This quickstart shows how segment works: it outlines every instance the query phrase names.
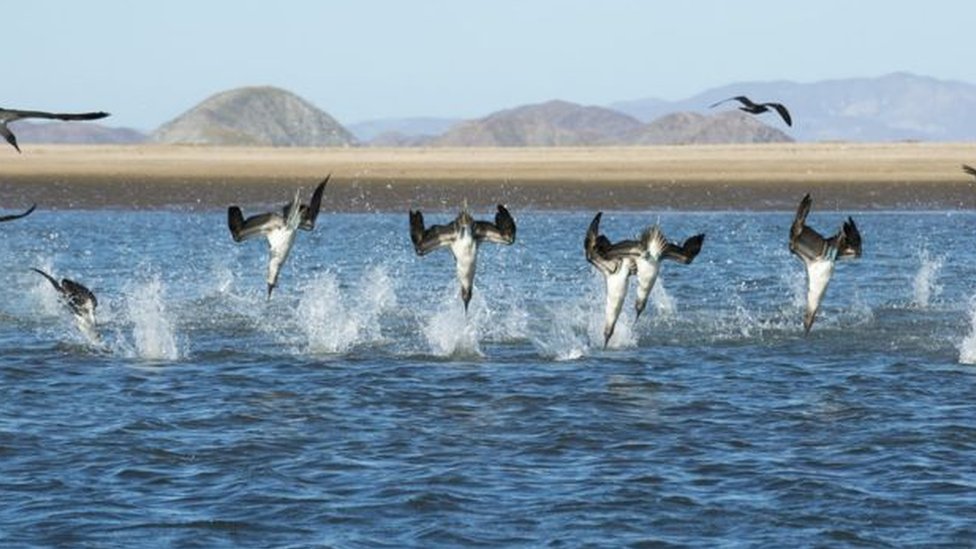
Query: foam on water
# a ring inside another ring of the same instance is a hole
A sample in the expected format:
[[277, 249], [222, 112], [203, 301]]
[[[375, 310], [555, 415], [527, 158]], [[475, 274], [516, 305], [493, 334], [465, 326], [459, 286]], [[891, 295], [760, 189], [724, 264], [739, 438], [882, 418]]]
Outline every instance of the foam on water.
[[132, 328], [131, 346], [127, 345], [123, 338], [116, 343], [117, 348], [130, 357], [156, 361], [174, 361], [179, 359], [181, 355], [174, 331], [173, 321], [167, 310], [164, 287], [158, 276], [154, 276], [150, 280], [132, 285], [125, 290], [124, 301], [127, 318]]
[[937, 280], [939, 272], [943, 265], [944, 259], [940, 257], [932, 258], [926, 249], [921, 249], [918, 255], [920, 265], [918, 270], [915, 275], [913, 282], [913, 291], [912, 306], [920, 309], [928, 307], [932, 298], [937, 297], [942, 291], [942, 287], [937, 284]]

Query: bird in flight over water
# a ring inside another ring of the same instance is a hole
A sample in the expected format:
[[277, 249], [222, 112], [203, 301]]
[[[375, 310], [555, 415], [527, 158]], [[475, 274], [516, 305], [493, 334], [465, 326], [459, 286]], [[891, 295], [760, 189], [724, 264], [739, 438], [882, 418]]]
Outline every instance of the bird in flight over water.
[[269, 248], [269, 256], [267, 276], [267, 298], [270, 300], [278, 279], [279, 273], [293, 246], [298, 229], [309, 231], [313, 230], [320, 209], [323, 191], [331, 176], [327, 176], [316, 188], [308, 205], [301, 204], [300, 199], [301, 189], [297, 190], [292, 201], [283, 207], [282, 212], [270, 212], [258, 214], [245, 219], [240, 207], [231, 205], [228, 209], [228, 225], [234, 242], [241, 242], [256, 236], [264, 236], [267, 240]]
[[834, 270], [836, 260], [860, 258], [862, 251], [861, 236], [852, 218], [848, 217], [836, 234], [828, 238], [824, 238], [816, 231], [806, 225], [806, 218], [811, 208], [812, 200], [808, 193], [801, 201], [790, 230], [789, 249], [804, 262], [807, 275], [807, 303], [804, 318], [804, 332], [809, 333]]
[[484, 241], [507, 245], [514, 243], [516, 235], [516, 222], [505, 206], [498, 204], [494, 223], [487, 221], [475, 221], [465, 207], [452, 222], [444, 225], [433, 225], [425, 228], [423, 214], [419, 211], [410, 211], [410, 234], [416, 253], [421, 256], [442, 247], [449, 247], [455, 257], [457, 277], [461, 287], [461, 296], [466, 312], [472, 295], [478, 247]]
[[15, 136], [8, 126], [8, 123], [23, 119], [31, 118], [61, 120], [66, 121], [89, 120], [95, 120], [107, 117], [110, 114], [105, 112], [69, 113], [55, 113], [40, 111], [20, 110], [0, 108], [0, 134], [5, 138], [8, 143], [16, 149], [18, 153], [21, 152]]

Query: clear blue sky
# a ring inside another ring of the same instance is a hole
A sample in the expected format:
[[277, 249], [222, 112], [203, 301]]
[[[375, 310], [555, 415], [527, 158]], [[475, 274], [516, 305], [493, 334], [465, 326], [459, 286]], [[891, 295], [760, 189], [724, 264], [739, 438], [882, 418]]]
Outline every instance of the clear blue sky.
[[771, 0], [708, 1], [566, 0], [403, 1], [387, 0], [312, 1], [190, 0], [142, 1], [102, 0], [68, 1], [25, 0], [4, 3], [4, 87], [0, 105], [8, 107], [74, 110], [108, 110], [114, 114], [110, 124], [150, 130], [216, 92], [244, 85], [274, 85], [294, 91], [346, 124], [376, 118], [416, 116], [477, 117], [498, 109], [558, 98], [591, 105], [647, 97], [679, 99], [712, 87], [739, 81], [784, 79], [802, 82], [905, 71], [946, 79], [976, 82], [976, 2], [939, 0], [923, 2], [856, 0], [777, 1]]

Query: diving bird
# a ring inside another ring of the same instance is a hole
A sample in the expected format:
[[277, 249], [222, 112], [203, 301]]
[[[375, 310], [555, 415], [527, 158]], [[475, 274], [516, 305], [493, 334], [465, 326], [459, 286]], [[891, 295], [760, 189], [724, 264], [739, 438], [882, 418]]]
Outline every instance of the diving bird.
[[59, 293], [59, 298], [71, 311], [80, 330], [93, 341], [99, 341], [96, 329], [95, 310], [98, 304], [96, 296], [87, 287], [70, 279], [64, 278], [59, 282], [49, 274], [37, 268], [31, 269], [45, 277]]
[[962, 171], [966, 173], [975, 177], [976, 177], [976, 169], [969, 165], [963, 163], [962, 167]]
[[484, 241], [507, 245], [514, 243], [516, 236], [516, 223], [505, 206], [498, 204], [494, 223], [487, 221], [475, 221], [465, 207], [450, 224], [442, 225], [434, 225], [425, 228], [423, 214], [419, 211], [410, 210], [410, 235], [416, 252], [420, 257], [442, 247], [449, 247], [455, 259], [457, 276], [461, 289], [461, 297], [466, 313], [472, 294], [478, 247]]
[[738, 109], [751, 114], [760, 114], [766, 112], [771, 108], [777, 112], [788, 126], [792, 126], [792, 119], [789, 112], [783, 104], [774, 102], [759, 103], [755, 103], [745, 96], [737, 96], [714, 103], [708, 107], [713, 108], [723, 103], [730, 101], [737, 101], [742, 104]]
[[668, 241], [658, 225], [646, 228], [637, 240], [623, 240], [614, 244], [605, 236], [600, 234], [599, 227], [603, 212], [598, 212], [590, 223], [584, 242], [584, 249], [587, 260], [605, 275], [607, 293], [606, 298], [604, 332], [604, 348], [608, 345], [621, 311], [627, 288], [627, 280], [632, 274], [637, 274], [636, 319], [640, 317], [659, 274], [662, 260], [667, 259], [689, 265], [700, 252], [705, 235], [697, 234], [687, 239], [681, 245]]
[[311, 231], [314, 227], [321, 205], [323, 191], [332, 174], [330, 174], [315, 188], [309, 205], [301, 204], [300, 199], [301, 189], [296, 190], [293, 200], [283, 207], [282, 213], [272, 212], [259, 214], [245, 219], [239, 206], [230, 206], [228, 210], [228, 226], [235, 242], [241, 242], [256, 236], [263, 236], [267, 239], [269, 247], [269, 256], [267, 276], [267, 298], [270, 300], [278, 279], [280, 269], [287, 258], [294, 243], [297, 229]]
[[806, 218], [810, 210], [812, 202], [810, 195], [806, 194], [800, 203], [790, 230], [789, 249], [804, 262], [807, 276], [807, 301], [804, 319], [805, 333], [809, 333], [834, 270], [836, 260], [859, 258], [862, 252], [861, 237], [853, 219], [849, 217], [835, 235], [825, 238], [806, 225]]
[[4, 216], [0, 216], [0, 222], [5, 222], [14, 220], [25, 217], [34, 211], [36, 207], [36, 204], [33, 204], [29, 209], [22, 213], [18, 214], [12, 214]]
[[27, 118], [52, 119], [65, 121], [88, 120], [94, 120], [107, 117], [110, 114], [105, 112], [69, 113], [55, 113], [40, 111], [18, 110], [0, 108], [0, 133], [6, 140], [11, 145], [20, 153], [21, 152], [15, 136], [8, 126], [8, 123]]

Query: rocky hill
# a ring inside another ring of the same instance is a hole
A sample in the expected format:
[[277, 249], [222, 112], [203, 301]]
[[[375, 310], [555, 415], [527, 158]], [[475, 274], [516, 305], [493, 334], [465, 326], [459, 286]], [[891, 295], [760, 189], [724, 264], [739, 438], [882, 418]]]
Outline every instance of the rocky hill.
[[687, 144], [765, 143], [776, 142], [792, 142], [793, 138], [781, 131], [765, 124], [750, 115], [737, 111], [728, 111], [709, 115], [705, 115], [692, 112], [682, 112], [665, 115], [641, 127], [639, 131], [628, 137], [625, 144], [642, 145]]
[[798, 83], [786, 81], [756, 82], [742, 82], [708, 90], [683, 100], [669, 101], [653, 98], [613, 103], [610, 107], [645, 121], [653, 120], [668, 113], [684, 111], [707, 113], [736, 109], [733, 103], [709, 110], [708, 105], [720, 100], [737, 95], [746, 95], [757, 101], [779, 101], [788, 106], [795, 122], [792, 128], [784, 127], [774, 113], [761, 115], [759, 119], [777, 128], [782, 128], [799, 141], [845, 140], [858, 141], [895, 141], [899, 140], [964, 141], [976, 140], [976, 86], [968, 83], [942, 80], [905, 73], [894, 73], [880, 77], [828, 80], [811, 83]]
[[332, 117], [293, 93], [275, 87], [244, 87], [216, 94], [156, 130], [151, 136], [154, 141], [168, 143], [221, 145], [298, 146], [347, 146], [356, 144], [356, 138]]
[[564, 101], [554, 100], [546, 103], [522, 106], [497, 112], [480, 119], [459, 123], [431, 143], [437, 146], [474, 146], [497, 147], [540, 146], [584, 146], [616, 143], [624, 136], [637, 131], [641, 125], [639, 121], [627, 115], [606, 108], [580, 105]]
[[28, 121], [20, 121], [10, 124], [20, 143], [94, 144], [132, 144], [145, 142], [149, 137], [143, 133], [133, 129], [112, 127], [90, 122], [50, 122], [36, 123]]

